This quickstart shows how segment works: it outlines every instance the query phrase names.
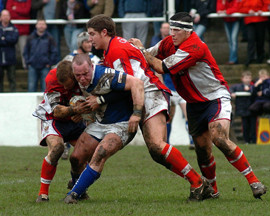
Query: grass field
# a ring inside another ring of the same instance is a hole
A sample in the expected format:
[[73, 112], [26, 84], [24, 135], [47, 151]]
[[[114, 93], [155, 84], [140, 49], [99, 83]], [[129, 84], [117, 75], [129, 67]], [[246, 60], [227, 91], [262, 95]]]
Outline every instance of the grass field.
[[[62, 200], [67, 192], [66, 186], [69, 179], [69, 161], [59, 161], [57, 172], [50, 189], [50, 201], [46, 203], [35, 203], [39, 187], [40, 170], [42, 161], [47, 152], [47, 148], [35, 147], [0, 147], [0, 215], [42, 215], [46, 216], [71, 215], [93, 215], [100, 216], [115, 215], [119, 216], [126, 215], [150, 216], [154, 215], [183, 216], [216, 215], [241, 216], [254, 215], [259, 216], [270, 215], [270, 192], [263, 196], [263, 201], [254, 199], [246, 179], [233, 167], [229, 164], [220, 151], [214, 148], [214, 153], [217, 164], [217, 177], [219, 190], [221, 194], [220, 198], [215, 200], [207, 200], [197, 203], [186, 202], [189, 195], [189, 183], [152, 161], [145, 146], [128, 146], [108, 160], [100, 179], [88, 189], [90, 200], [80, 202], [76, 205], [65, 205]], [[240, 145], [257, 176], [263, 183], [270, 187], [270, 146]], [[185, 146], [178, 146], [180, 150], [194, 168], [199, 171], [196, 160], [195, 152], [190, 150]]]

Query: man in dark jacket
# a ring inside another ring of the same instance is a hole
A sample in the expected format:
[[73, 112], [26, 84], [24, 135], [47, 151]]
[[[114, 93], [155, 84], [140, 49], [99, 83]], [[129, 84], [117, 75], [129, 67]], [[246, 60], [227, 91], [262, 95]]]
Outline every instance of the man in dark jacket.
[[0, 34], [0, 92], [3, 92], [4, 71], [6, 70], [10, 86], [10, 91], [15, 92], [16, 90], [15, 70], [16, 64], [16, 55], [15, 46], [18, 40], [19, 34], [17, 29], [10, 21], [10, 14], [8, 10], [3, 10], [1, 13]]
[[207, 16], [209, 13], [216, 12], [216, 1], [208, 0], [191, 0], [191, 9], [189, 14], [193, 17], [194, 27], [194, 29], [196, 33], [201, 39], [202, 40], [204, 39], [203, 36], [208, 26], [208, 20]]
[[47, 31], [47, 25], [45, 20], [38, 20], [36, 26], [36, 30], [28, 37], [23, 56], [24, 56], [25, 62], [28, 68], [28, 91], [33, 92], [37, 91], [38, 83], [39, 79], [41, 88], [40, 91], [45, 91], [45, 78], [50, 70], [51, 66], [57, 63], [57, 50], [55, 42], [53, 38]]

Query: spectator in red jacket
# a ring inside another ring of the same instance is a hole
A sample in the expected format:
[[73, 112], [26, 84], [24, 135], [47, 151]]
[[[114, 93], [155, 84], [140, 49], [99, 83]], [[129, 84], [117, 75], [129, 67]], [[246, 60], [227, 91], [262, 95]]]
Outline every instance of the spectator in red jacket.
[[[6, 7], [7, 10], [10, 11], [11, 17], [11, 19], [18, 19], [23, 20], [30, 19], [31, 1], [32, 0], [7, 0]], [[15, 24], [15, 27], [18, 29], [19, 33], [19, 37], [18, 44], [21, 56], [22, 62], [23, 67], [26, 68], [26, 67], [23, 56], [23, 50], [26, 43], [27, 37], [30, 33], [30, 24]]]
[[264, 60], [265, 54], [264, 45], [265, 37], [265, 33], [267, 25], [268, 17], [260, 16], [261, 12], [265, 12], [268, 11], [268, 6], [267, 1], [269, 0], [242, 0], [239, 4], [239, 12], [244, 13], [253, 14], [258, 13], [258, 15], [256, 16], [248, 16], [244, 18], [244, 22], [247, 26], [248, 45], [248, 49], [247, 51], [248, 55], [246, 63], [247, 67], [250, 63], [256, 62], [257, 63], [262, 63]]
[[[229, 48], [229, 61], [226, 63], [231, 65], [234, 64], [238, 63], [238, 37], [240, 26], [240, 19], [238, 18], [224, 18], [224, 24], [226, 35], [228, 40]], [[239, 3], [239, 0], [217, 0], [217, 6], [216, 4], [217, 13], [221, 14], [219, 13], [231, 14], [239, 11], [238, 7]]]

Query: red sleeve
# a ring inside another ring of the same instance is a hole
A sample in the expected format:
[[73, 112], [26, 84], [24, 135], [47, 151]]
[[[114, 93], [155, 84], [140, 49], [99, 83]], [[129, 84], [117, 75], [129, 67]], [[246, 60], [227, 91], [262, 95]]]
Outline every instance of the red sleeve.
[[227, 15], [228, 14], [230, 14], [234, 13], [239, 12], [239, 1], [238, 0], [234, 0], [229, 3], [227, 4], [229, 5], [226, 10]]
[[226, 9], [225, 6], [225, 4], [221, 3], [224, 1], [222, 0], [217, 0], [216, 5], [216, 11], [222, 11]]

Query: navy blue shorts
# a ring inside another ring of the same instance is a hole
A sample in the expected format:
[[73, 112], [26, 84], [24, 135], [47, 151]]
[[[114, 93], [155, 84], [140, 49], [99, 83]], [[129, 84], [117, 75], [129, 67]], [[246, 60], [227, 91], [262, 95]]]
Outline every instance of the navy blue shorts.
[[42, 133], [43, 137], [41, 143], [40, 141], [40, 145], [45, 146], [47, 145], [45, 139], [47, 136], [52, 135], [57, 135], [63, 138], [65, 143], [66, 142], [76, 140], [79, 138], [79, 137], [84, 131], [86, 127], [84, 123], [82, 121], [78, 123], [74, 123], [73, 121], [64, 121], [54, 120], [51, 120], [47, 121], [43, 121], [42, 124]]
[[[213, 121], [217, 119], [222, 109], [222, 104], [220, 99], [210, 101], [206, 102], [194, 103], [187, 103], [186, 110], [187, 108], [187, 115], [188, 121], [189, 133], [193, 136], [198, 136], [202, 134], [204, 132], [208, 130], [208, 124]], [[222, 119], [228, 119], [226, 118], [228, 117], [224, 118]]]

